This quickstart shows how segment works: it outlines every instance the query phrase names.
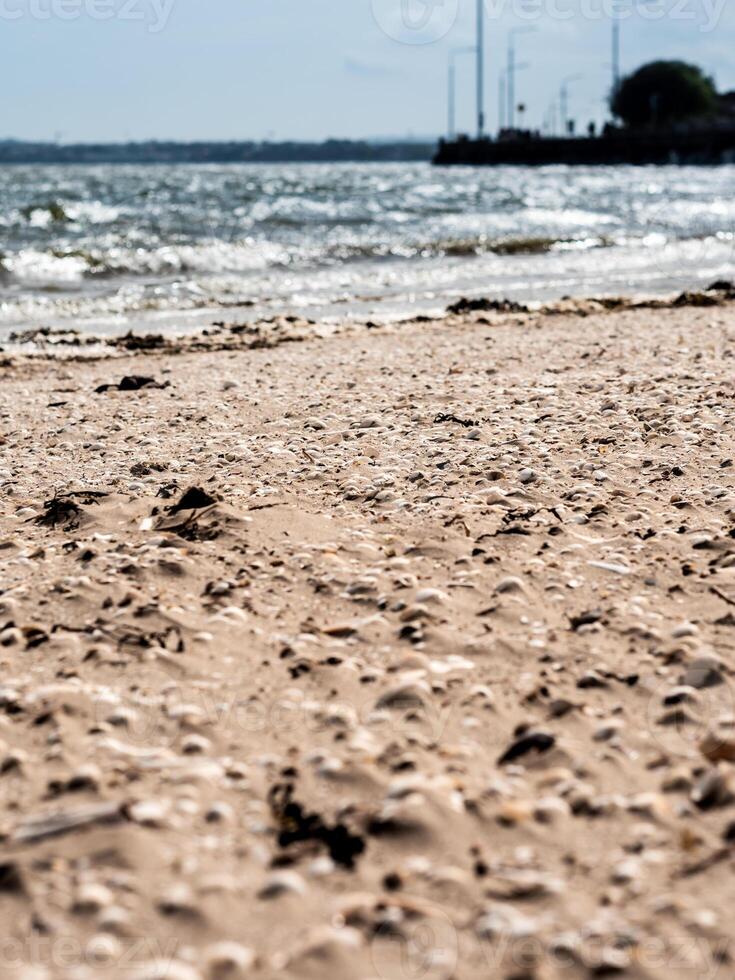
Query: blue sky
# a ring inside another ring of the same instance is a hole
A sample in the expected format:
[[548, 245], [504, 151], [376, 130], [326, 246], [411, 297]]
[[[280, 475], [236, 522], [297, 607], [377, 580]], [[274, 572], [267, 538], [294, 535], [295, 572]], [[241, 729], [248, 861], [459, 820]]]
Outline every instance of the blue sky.
[[[0, 136], [49, 139], [60, 133], [64, 140], [310, 138], [440, 133], [446, 121], [446, 68], [449, 49], [472, 42], [476, 0], [0, 0], [0, 75], [4, 96], [0, 110]], [[537, 30], [518, 39], [519, 59], [530, 64], [518, 77], [518, 99], [528, 104], [528, 122], [539, 126], [565, 75], [582, 74], [571, 86], [570, 112], [581, 124], [604, 115], [603, 101], [610, 84], [610, 7], [617, 2], [627, 18], [622, 23], [623, 69], [628, 70], [653, 57], [683, 58], [706, 66], [722, 88], [735, 88], [735, 4], [730, 0], [651, 0], [643, 13], [632, 13], [633, 0], [486, 0], [488, 57], [487, 99], [490, 128], [497, 121], [498, 73], [504, 62], [507, 31], [511, 27], [531, 23]], [[474, 106], [472, 64], [468, 57], [459, 63], [459, 127], [470, 127]]]

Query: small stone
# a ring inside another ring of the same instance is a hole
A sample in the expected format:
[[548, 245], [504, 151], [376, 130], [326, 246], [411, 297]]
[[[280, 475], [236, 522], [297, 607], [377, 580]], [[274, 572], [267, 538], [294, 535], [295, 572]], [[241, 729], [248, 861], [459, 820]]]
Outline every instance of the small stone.
[[735, 799], [727, 779], [721, 771], [713, 769], [700, 778], [691, 793], [691, 799], [699, 809], [704, 811], [730, 805]]
[[14, 617], [18, 615], [19, 605], [16, 599], [9, 595], [0, 597], [0, 616], [10, 617]]
[[116, 937], [110, 934], [101, 933], [94, 936], [90, 939], [85, 948], [85, 961], [93, 965], [106, 964], [118, 964], [123, 954], [123, 945]]
[[634, 858], [629, 858], [617, 864], [614, 868], [611, 875], [611, 881], [616, 884], [628, 884], [639, 878], [641, 873], [641, 866], [640, 861]]
[[578, 706], [568, 700], [563, 698], [559, 698], [552, 701], [549, 706], [549, 717], [553, 719], [565, 717], [566, 715], [575, 710]]
[[289, 894], [304, 895], [308, 889], [304, 880], [296, 871], [286, 870], [277, 870], [270, 875], [258, 893], [258, 898], [265, 900], [271, 900]]
[[128, 814], [131, 820], [143, 826], [158, 828], [165, 827], [168, 823], [168, 816], [170, 809], [170, 802], [165, 800], [159, 800], [152, 799], [137, 802], [131, 805], [128, 810]]
[[112, 905], [114, 897], [110, 889], [99, 883], [88, 883], [80, 886], [75, 895], [71, 911], [81, 915], [91, 915], [99, 912], [106, 907]]
[[316, 928], [309, 933], [302, 944], [291, 953], [288, 959], [292, 975], [297, 976], [301, 973], [300, 968], [312, 963], [318, 963], [322, 965], [323, 971], [322, 975], [328, 975], [329, 971], [323, 967], [331, 961], [338, 962], [342, 953], [352, 957], [364, 942], [362, 935], [357, 929], [349, 927], [335, 928], [331, 926], [322, 926]]
[[376, 709], [400, 710], [404, 711], [423, 707], [430, 692], [427, 684], [420, 682], [408, 682], [387, 690], [376, 702]]
[[551, 733], [539, 731], [532, 731], [520, 736], [503, 754], [498, 761], [498, 765], [504, 765], [514, 762], [532, 752], [537, 756], [545, 753], [555, 746], [556, 742], [555, 736]]
[[712, 732], [707, 734], [699, 747], [701, 752], [708, 760], [714, 764], [721, 762], [735, 762], [735, 739], [722, 737]]
[[126, 937], [130, 936], [132, 932], [131, 916], [128, 910], [118, 905], [113, 905], [105, 908], [99, 915], [97, 919], [97, 925], [99, 929], [119, 936]]
[[534, 805], [533, 814], [534, 819], [539, 823], [544, 824], [552, 824], [558, 819], [566, 817], [572, 813], [569, 804], [563, 799], [559, 797], [547, 797], [537, 800]]
[[226, 580], [222, 580], [211, 583], [208, 587], [207, 592], [210, 596], [219, 597], [228, 595], [232, 590], [232, 584]]
[[197, 904], [195, 895], [190, 887], [184, 883], [178, 883], [170, 888], [160, 896], [156, 904], [160, 913], [165, 916], [189, 919], [198, 919], [203, 916]]
[[723, 683], [723, 676], [721, 672], [722, 662], [714, 656], [701, 656], [690, 663], [681, 679], [681, 684], [697, 689], [704, 689], [713, 687]]
[[206, 812], [205, 819], [207, 823], [217, 823], [232, 822], [234, 819], [234, 809], [227, 803], [218, 801], [212, 804]]
[[233, 980], [246, 976], [251, 970], [255, 963], [255, 955], [253, 950], [236, 942], [229, 942], [225, 941], [211, 945], [205, 949], [204, 956], [208, 979], [213, 980]]
[[381, 425], [381, 420], [379, 416], [373, 415], [364, 417], [356, 422], [352, 423], [351, 428], [361, 430], [376, 428]]
[[438, 589], [432, 588], [428, 588], [419, 591], [414, 598], [417, 603], [442, 603], [447, 601], [448, 597], [445, 593]]
[[181, 750], [184, 755], [197, 755], [206, 754], [211, 747], [211, 742], [204, 736], [197, 734], [190, 734], [183, 739], [181, 745]]
[[626, 727], [622, 720], [614, 720], [605, 723], [596, 729], [593, 735], [593, 740], [597, 742], [602, 742], [609, 741], [619, 735], [621, 731]]
[[674, 639], [678, 639], [695, 636], [699, 635], [699, 629], [695, 624], [684, 622], [674, 628], [671, 633], [671, 637]]
[[663, 699], [663, 703], [665, 707], [670, 707], [680, 705], [688, 705], [697, 704], [700, 699], [696, 692], [695, 688], [684, 685], [675, 686]]

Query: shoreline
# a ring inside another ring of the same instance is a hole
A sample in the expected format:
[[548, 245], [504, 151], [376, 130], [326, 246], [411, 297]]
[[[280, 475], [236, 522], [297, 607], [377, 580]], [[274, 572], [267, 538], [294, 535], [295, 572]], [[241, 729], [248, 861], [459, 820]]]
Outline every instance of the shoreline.
[[12, 980], [208, 980], [255, 975], [274, 980], [392, 980], [505, 977], [564, 980], [616, 974], [649, 980], [731, 976], [735, 942], [727, 912], [735, 855], [735, 302], [724, 288], [663, 300], [567, 300], [538, 310], [470, 301], [444, 317], [382, 326], [297, 322], [223, 326], [207, 336], [147, 342], [151, 350], [0, 356], [0, 670], [0, 911], [6, 936], [1, 972]]
[[[12, 331], [0, 350], [6, 362], [15, 358], [43, 359], [50, 357], [102, 359], [127, 354], [168, 354], [247, 350], [276, 347], [284, 343], [297, 343], [312, 339], [328, 339], [348, 333], [354, 335], [376, 330], [392, 331], [411, 324], [453, 322], [459, 317], [472, 316], [483, 319], [489, 324], [534, 321], [564, 315], [583, 317], [599, 314], [632, 311], [719, 307], [735, 301], [735, 283], [722, 279], [705, 289], [691, 289], [662, 296], [644, 294], [577, 298], [567, 297], [560, 300], [521, 302], [483, 297], [462, 297], [447, 307], [443, 314], [431, 315], [420, 313], [379, 321], [357, 317], [331, 318], [326, 322], [300, 315], [284, 314], [247, 321], [245, 307], [240, 322], [227, 322], [228, 307], [213, 307], [207, 314], [220, 317], [197, 332], [180, 334], [150, 330], [131, 330], [119, 335], [85, 333], [74, 327], [30, 327]], [[40, 350], [23, 350], [28, 344], [36, 344]], [[172, 310], [168, 315], [173, 320], [176, 314]]]

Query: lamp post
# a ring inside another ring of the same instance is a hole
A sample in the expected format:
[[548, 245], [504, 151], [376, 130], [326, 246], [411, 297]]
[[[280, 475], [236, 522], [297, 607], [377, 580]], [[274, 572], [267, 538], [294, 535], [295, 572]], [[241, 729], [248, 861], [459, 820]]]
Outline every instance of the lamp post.
[[498, 132], [502, 131], [506, 125], [506, 121], [505, 117], [507, 105], [506, 94], [506, 84], [507, 72], [504, 68], [499, 74], [498, 90], [499, 94], [498, 121]]
[[450, 50], [449, 56], [448, 79], [448, 135], [450, 140], [455, 138], [456, 134], [456, 58], [462, 55], [475, 53], [475, 47], [461, 47]]
[[537, 27], [528, 25], [514, 28], [509, 32], [508, 41], [507, 89], [508, 107], [508, 125], [510, 129], [515, 129], [515, 114], [516, 110], [515, 101], [515, 75], [519, 68], [516, 64], [516, 48], [515, 43], [516, 39], [519, 35], [537, 32]]
[[613, 97], [616, 95], [620, 85], [621, 77], [621, 30], [620, 21], [615, 13], [613, 13], [612, 32], [612, 47]]
[[484, 97], [484, 4], [485, 0], [477, 0], [477, 43], [476, 47], [477, 57], [477, 109], [478, 139], [482, 139], [484, 134], [485, 122]]
[[[612, 24], [612, 68], [613, 80], [612, 97], [616, 95], [621, 83], [622, 77], [621, 40], [621, 35], [620, 2], [617, 2], [615, 9], [611, 12]], [[630, 0], [632, 8], [643, 6], [653, 0]]]
[[[498, 127], [499, 131], [509, 126], [509, 121], [506, 117], [509, 110], [510, 104], [508, 96], [508, 67], [500, 70], [498, 83], [499, 95]], [[514, 62], [514, 74], [525, 70], [531, 67], [530, 62], [518, 63]]]
[[582, 78], [582, 74], [573, 74], [564, 78], [561, 84], [560, 91], [560, 104], [561, 122], [564, 136], [569, 133], [569, 116], [568, 112], [569, 94], [569, 84]]

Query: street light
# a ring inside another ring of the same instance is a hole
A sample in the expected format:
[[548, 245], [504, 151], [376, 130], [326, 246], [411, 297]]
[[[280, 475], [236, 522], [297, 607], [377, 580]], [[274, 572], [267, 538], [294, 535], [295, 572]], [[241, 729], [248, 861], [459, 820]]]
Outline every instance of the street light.
[[448, 135], [450, 140], [454, 139], [456, 135], [456, 58], [463, 55], [476, 53], [476, 48], [472, 46], [451, 49], [449, 55], [448, 84]]
[[506, 92], [507, 69], [502, 69], [499, 74], [498, 90], [499, 96], [498, 119], [498, 130], [499, 134], [505, 128], [506, 122], [505, 117], [507, 105]]
[[477, 85], [477, 106], [478, 140], [483, 139], [485, 124], [484, 95], [484, 56], [485, 52], [484, 35], [484, 6], [485, 0], [477, 0], [476, 16], [477, 22], [477, 41], [476, 45], [477, 63], [476, 81]]
[[[619, 15], [620, 3], [617, 3], [614, 10], [611, 12], [612, 24], [612, 62], [613, 82], [612, 97], [616, 95], [620, 85], [622, 76], [621, 63], [621, 21]], [[633, 7], [641, 6], [653, 1], [651, 0], [631, 0]]]
[[560, 91], [560, 105], [561, 121], [563, 130], [563, 134], [568, 134], [569, 130], [568, 104], [569, 100], [569, 83], [580, 80], [583, 76], [580, 74], [574, 74], [566, 77], [562, 80]]
[[538, 29], [534, 26], [529, 25], [510, 29], [508, 37], [507, 93], [508, 99], [508, 125], [510, 129], [515, 129], [515, 74], [518, 69], [515, 60], [516, 55], [515, 46], [515, 40], [517, 36], [524, 34], [535, 33]]
[[548, 108], [543, 126], [544, 130], [549, 136], [554, 137], [557, 135], [557, 103], [553, 99]]
[[[507, 96], [508, 68], [506, 67], [500, 71], [498, 84], [499, 96], [498, 119], [498, 130], [499, 132], [505, 129], [507, 124], [506, 115], [509, 105]], [[516, 73], [532, 67], [528, 61], [520, 64], [514, 64], [514, 72]]]

